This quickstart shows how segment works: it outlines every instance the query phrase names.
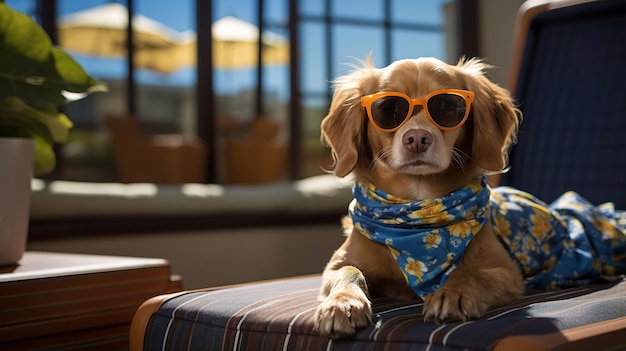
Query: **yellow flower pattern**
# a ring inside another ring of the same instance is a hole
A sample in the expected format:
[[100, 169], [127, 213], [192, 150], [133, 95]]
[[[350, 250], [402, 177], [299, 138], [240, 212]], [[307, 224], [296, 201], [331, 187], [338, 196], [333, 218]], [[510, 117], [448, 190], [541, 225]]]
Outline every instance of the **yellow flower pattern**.
[[458, 263], [468, 243], [486, 222], [489, 197], [489, 192], [484, 178], [477, 178], [473, 183], [442, 198], [413, 201], [397, 198], [375, 187], [370, 183], [356, 183], [353, 190], [354, 199], [349, 208], [349, 212], [358, 231], [367, 237], [388, 247], [415, 293], [422, 297], [437, 290], [446, 280]]
[[493, 225], [494, 231], [520, 267], [525, 277], [527, 286], [536, 289], [554, 289], [587, 284], [601, 280], [603, 275], [626, 274], [626, 227], [617, 225], [616, 219], [624, 215], [609, 205], [594, 206], [574, 192], [567, 192], [550, 205], [546, 204], [527, 193], [508, 187], [491, 188], [490, 203], [490, 220]]
[[408, 273], [414, 276], [417, 282], [420, 283], [423, 281], [423, 277], [424, 273], [428, 271], [428, 269], [424, 263], [418, 260], [416, 260], [412, 258], [408, 258], [407, 260], [407, 264], [405, 265], [404, 270]]
[[426, 235], [423, 240], [426, 244], [426, 248], [428, 249], [439, 246], [441, 243], [442, 239], [440, 235], [438, 235], [438, 231], [433, 231], [433, 232]]
[[450, 234], [457, 237], [464, 238], [476, 234], [474, 231], [477, 226], [474, 222], [470, 220], [471, 221], [466, 221], [452, 225], [449, 228]]
[[465, 249], [471, 240], [489, 219], [495, 233], [512, 258], [519, 266], [525, 278], [527, 286], [532, 289], [553, 289], [586, 284], [601, 280], [602, 275], [626, 274], [626, 224], [617, 218], [626, 218], [626, 214], [616, 210], [609, 204], [594, 206], [574, 192], [567, 193], [549, 205], [522, 191], [506, 187], [488, 188], [484, 177], [479, 177], [469, 185], [441, 198], [418, 201], [411, 201], [395, 197], [368, 183], [356, 183], [353, 189], [354, 199], [349, 207], [349, 213], [357, 230], [368, 238], [387, 246], [410, 285], [418, 296], [423, 297], [437, 290], [459, 263]]

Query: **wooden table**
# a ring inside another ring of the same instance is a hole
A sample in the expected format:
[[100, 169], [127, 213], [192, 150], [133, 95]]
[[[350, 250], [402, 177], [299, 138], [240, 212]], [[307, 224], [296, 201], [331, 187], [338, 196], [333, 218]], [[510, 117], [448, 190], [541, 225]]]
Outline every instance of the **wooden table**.
[[19, 264], [14, 266], [0, 266], [0, 349], [13, 350], [44, 348], [102, 349], [111, 350], [128, 348], [128, 336], [131, 320], [136, 310], [144, 301], [153, 296], [182, 290], [181, 277], [171, 276], [169, 263], [162, 259], [38, 252], [26, 252]]

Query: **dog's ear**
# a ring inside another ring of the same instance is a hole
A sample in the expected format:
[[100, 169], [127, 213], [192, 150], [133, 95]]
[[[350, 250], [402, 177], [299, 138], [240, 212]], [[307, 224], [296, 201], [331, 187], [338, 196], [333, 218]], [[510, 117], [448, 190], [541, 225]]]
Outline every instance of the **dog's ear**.
[[367, 121], [361, 106], [361, 97], [376, 90], [377, 80], [377, 71], [368, 59], [363, 68], [359, 68], [347, 75], [340, 77], [334, 82], [335, 88], [329, 112], [322, 122], [321, 127], [321, 140], [323, 144], [331, 148], [334, 160], [334, 172], [339, 178], [347, 175], [355, 168], [363, 149], [362, 134], [365, 130], [364, 125]]
[[509, 91], [492, 82], [484, 75], [484, 71], [490, 66], [477, 59], [461, 60], [456, 66], [462, 69], [467, 78], [467, 89], [475, 93], [475, 98], [471, 108], [471, 115], [473, 128], [471, 156], [476, 164], [487, 171], [498, 172], [503, 171], [507, 165], [509, 148], [516, 140], [516, 136], [521, 118], [521, 112], [516, 108]]

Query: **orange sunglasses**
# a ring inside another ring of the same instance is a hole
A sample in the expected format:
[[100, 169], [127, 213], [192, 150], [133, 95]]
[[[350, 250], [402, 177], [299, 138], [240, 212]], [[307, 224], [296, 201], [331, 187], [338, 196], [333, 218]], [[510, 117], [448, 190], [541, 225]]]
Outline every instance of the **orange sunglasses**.
[[461, 127], [468, 117], [471, 104], [474, 100], [474, 93], [470, 91], [454, 89], [445, 89], [432, 92], [424, 98], [413, 99], [405, 94], [398, 92], [385, 92], [368, 95], [361, 97], [361, 103], [372, 124], [382, 132], [393, 132], [400, 128], [412, 115], [414, 107], [418, 105], [422, 106], [431, 122], [442, 130], [453, 130]]

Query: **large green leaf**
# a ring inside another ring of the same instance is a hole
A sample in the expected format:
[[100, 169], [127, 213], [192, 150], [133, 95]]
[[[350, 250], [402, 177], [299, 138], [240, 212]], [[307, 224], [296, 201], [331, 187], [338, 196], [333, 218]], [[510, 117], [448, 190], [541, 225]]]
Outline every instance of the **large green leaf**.
[[73, 125], [71, 121], [63, 114], [58, 111], [45, 112], [34, 108], [26, 104], [19, 97], [9, 97], [0, 102], [0, 125], [6, 125], [13, 126], [24, 129], [26, 133], [39, 135], [50, 142], [63, 143], [67, 141], [69, 130]]
[[19, 96], [27, 103], [36, 108], [46, 109], [63, 104], [64, 100], [59, 85], [50, 87], [51, 81], [54, 85], [54, 62], [51, 54], [52, 44], [46, 33], [27, 16], [9, 8], [4, 4], [0, 3], [0, 97]]
[[59, 48], [53, 47], [52, 50], [52, 54], [54, 59], [56, 70], [61, 80], [64, 84], [62, 89], [64, 90], [76, 93], [89, 93], [108, 90], [107, 86], [101, 83], [88, 75], [80, 65], [68, 54]]
[[84, 93], [107, 90], [105, 85], [87, 74], [79, 64], [63, 50], [53, 46], [48, 36], [42, 28], [29, 17], [10, 8], [0, 1], [0, 136], [20, 136], [31, 137], [35, 140], [36, 170], [49, 172], [54, 167], [55, 161], [52, 147], [54, 143], [64, 143], [73, 124], [65, 115], [59, 112], [59, 107], [67, 102], [63, 92]]
[[0, 97], [19, 96], [29, 105], [44, 110], [67, 103], [62, 91], [81, 92], [90, 92], [96, 90], [106, 90], [105, 86], [87, 74], [83, 69], [73, 58], [63, 51], [53, 46], [48, 36], [42, 28], [25, 15], [12, 9], [0, 2]]
[[36, 135], [32, 137], [34, 144], [35, 155], [34, 170], [34, 174], [37, 175], [45, 174], [49, 173], [55, 169], [56, 163], [56, 156], [54, 152], [53, 145], [49, 143], [45, 140]]

